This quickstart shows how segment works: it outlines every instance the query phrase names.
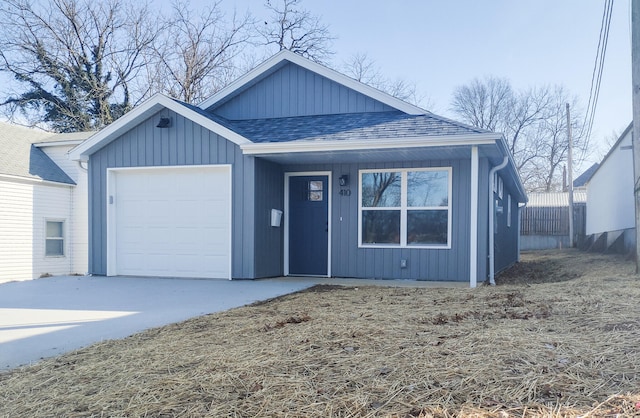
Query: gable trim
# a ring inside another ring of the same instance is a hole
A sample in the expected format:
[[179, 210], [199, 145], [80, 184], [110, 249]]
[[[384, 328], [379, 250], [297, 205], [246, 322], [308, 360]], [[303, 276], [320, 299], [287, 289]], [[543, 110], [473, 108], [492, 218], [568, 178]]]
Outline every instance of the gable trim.
[[615, 143], [610, 149], [603, 159], [600, 161], [599, 165], [596, 169], [591, 175], [590, 179], [586, 183], [587, 186], [590, 182], [602, 167], [607, 159], [611, 156], [630, 132], [631, 132], [631, 141], [633, 145], [633, 121], [628, 126], [622, 133]]
[[87, 161], [89, 156], [105, 146], [135, 126], [159, 111], [165, 108], [170, 110], [213, 132], [238, 145], [249, 143], [248, 139], [227, 128], [165, 95], [158, 93], [117, 120], [100, 131], [72, 150], [69, 154], [72, 160], [76, 160]]
[[283, 50], [276, 54], [212, 96], [199, 104], [200, 108], [207, 109], [214, 105], [219, 104], [232, 97], [236, 92], [257, 81], [269, 74], [285, 61], [292, 63], [326, 78], [371, 98], [391, 107], [409, 114], [415, 115], [429, 113], [419, 107], [406, 102], [329, 68], [305, 58], [288, 50]]

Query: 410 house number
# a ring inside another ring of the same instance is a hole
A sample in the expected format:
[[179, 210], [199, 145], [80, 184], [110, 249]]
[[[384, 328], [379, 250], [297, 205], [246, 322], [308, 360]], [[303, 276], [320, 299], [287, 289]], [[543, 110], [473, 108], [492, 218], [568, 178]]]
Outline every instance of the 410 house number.
[[350, 196], [351, 194], [351, 190], [347, 188], [346, 189], [342, 188], [344, 189], [340, 189], [339, 194], [341, 196]]

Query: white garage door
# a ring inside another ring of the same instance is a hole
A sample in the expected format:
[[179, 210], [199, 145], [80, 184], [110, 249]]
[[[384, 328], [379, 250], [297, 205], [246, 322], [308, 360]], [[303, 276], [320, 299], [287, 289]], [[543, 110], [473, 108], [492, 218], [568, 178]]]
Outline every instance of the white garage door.
[[213, 167], [191, 167], [112, 170], [110, 176], [110, 186], [109, 223], [108, 230], [111, 235], [109, 242], [109, 275], [121, 275], [208, 278], [230, 278], [231, 201], [230, 166], [217, 166]]

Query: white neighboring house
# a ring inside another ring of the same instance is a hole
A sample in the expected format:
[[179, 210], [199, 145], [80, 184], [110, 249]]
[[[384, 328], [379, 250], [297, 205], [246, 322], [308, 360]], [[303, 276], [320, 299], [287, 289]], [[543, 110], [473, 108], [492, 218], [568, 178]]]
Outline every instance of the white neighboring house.
[[55, 134], [0, 122], [0, 283], [17, 280], [26, 280], [48, 275], [83, 274], [87, 271], [88, 223], [87, 175], [85, 169], [68, 158], [68, 152], [93, 133], [89, 132], [69, 134]]
[[633, 168], [632, 133], [632, 124], [630, 124], [602, 161], [587, 184], [587, 212], [586, 235], [593, 235], [593, 243], [597, 244], [594, 249], [613, 250], [625, 252], [629, 252], [633, 250], [635, 243], [635, 204], [633, 190], [634, 173]]

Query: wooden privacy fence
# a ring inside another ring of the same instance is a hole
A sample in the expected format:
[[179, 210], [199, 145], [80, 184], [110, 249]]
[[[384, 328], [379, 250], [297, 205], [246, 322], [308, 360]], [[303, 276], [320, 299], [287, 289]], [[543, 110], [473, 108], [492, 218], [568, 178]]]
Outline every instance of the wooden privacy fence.
[[[521, 235], [539, 235], [550, 236], [569, 235], [569, 219], [568, 215], [569, 211], [569, 207], [526, 207], [522, 210], [520, 230]], [[585, 236], [586, 228], [586, 205], [583, 203], [574, 204], [574, 212], [573, 216], [574, 222], [574, 238], [578, 240]]]

